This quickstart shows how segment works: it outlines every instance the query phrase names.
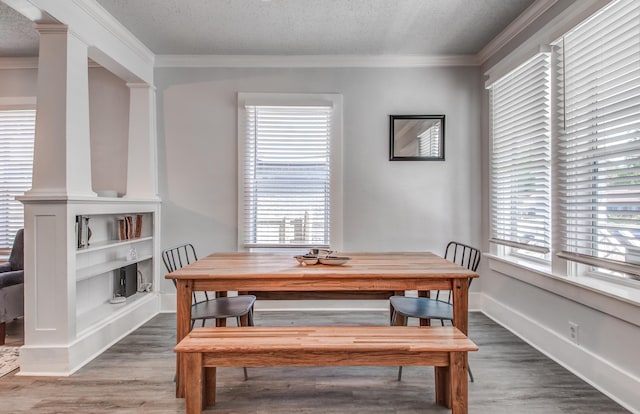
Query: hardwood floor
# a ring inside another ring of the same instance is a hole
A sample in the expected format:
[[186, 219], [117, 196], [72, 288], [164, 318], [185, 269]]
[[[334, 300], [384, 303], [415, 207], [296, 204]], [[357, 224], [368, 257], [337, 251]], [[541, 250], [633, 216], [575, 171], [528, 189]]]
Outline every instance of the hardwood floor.
[[[118, 343], [70, 377], [22, 377], [11, 374], [0, 379], [0, 413], [76, 414], [95, 413], [136, 413], [153, 414], [184, 413], [184, 400], [175, 398], [174, 372], [175, 314], [160, 314]], [[241, 368], [219, 368], [218, 374], [217, 406], [204, 412], [226, 414], [231, 413], [278, 414], [301, 413], [334, 414], [367, 413], [446, 413], [450, 411], [434, 405], [433, 367], [405, 367], [402, 382], [396, 381], [397, 367], [338, 367], [304, 368], [280, 367], [274, 368], [249, 368], [249, 381], [244, 381]], [[469, 412], [476, 414], [503, 414], [629, 413], [623, 408], [480, 313], [470, 313], [470, 336], [481, 350], [469, 355], [476, 382], [469, 385]], [[255, 324], [268, 325], [386, 324], [389, 316], [384, 312], [272, 312], [260, 311], [255, 314]], [[19, 342], [12, 336], [13, 345]]]

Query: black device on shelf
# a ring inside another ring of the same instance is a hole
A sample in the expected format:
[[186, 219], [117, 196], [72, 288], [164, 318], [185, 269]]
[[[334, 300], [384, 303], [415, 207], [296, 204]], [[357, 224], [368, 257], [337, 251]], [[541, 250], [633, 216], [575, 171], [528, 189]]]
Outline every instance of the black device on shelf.
[[133, 263], [133, 264], [122, 267], [116, 271], [116, 275], [115, 279], [114, 290], [115, 296], [128, 297], [134, 295], [137, 291], [137, 263]]

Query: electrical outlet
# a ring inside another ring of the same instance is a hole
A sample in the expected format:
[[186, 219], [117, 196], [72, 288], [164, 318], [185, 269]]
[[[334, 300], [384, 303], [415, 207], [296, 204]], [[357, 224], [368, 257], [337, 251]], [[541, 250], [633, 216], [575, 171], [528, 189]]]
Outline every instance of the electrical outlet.
[[569, 321], [569, 336], [570, 340], [576, 344], [579, 344], [579, 325], [576, 323]]

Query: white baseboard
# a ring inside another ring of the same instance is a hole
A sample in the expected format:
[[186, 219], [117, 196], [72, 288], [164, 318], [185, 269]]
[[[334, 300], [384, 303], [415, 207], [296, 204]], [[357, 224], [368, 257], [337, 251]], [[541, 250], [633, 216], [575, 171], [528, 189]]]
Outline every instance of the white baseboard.
[[575, 344], [556, 332], [551, 330], [525, 315], [511, 308], [489, 296], [483, 294], [482, 303], [482, 312], [489, 317], [541, 352], [633, 413], [640, 414], [640, 379], [628, 373], [599, 356]]

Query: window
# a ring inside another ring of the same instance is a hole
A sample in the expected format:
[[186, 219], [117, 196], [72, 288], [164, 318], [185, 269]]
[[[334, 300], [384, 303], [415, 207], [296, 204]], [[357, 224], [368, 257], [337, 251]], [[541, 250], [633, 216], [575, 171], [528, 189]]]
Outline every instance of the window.
[[550, 59], [548, 54], [540, 54], [492, 85], [490, 90], [492, 151], [491, 162], [491, 228], [492, 242], [513, 247], [528, 255], [544, 258], [550, 247]]
[[[611, 3], [598, 13], [565, 34], [551, 45], [550, 55], [540, 54], [490, 85], [492, 150], [491, 155], [491, 242], [511, 247], [499, 249], [498, 254], [530, 252], [529, 256], [549, 259], [555, 270], [561, 270], [559, 258], [568, 260], [567, 275], [598, 274], [640, 280], [640, 3], [636, 0], [619, 0]], [[548, 255], [552, 245], [558, 248]]]
[[420, 156], [433, 156], [433, 154], [441, 154], [440, 145], [441, 141], [440, 128], [441, 122], [436, 122], [436, 123], [418, 136], [419, 149], [418, 154]]
[[558, 83], [563, 90], [558, 94], [562, 117], [559, 134], [562, 229], [562, 256], [571, 260], [606, 269], [640, 275], [640, 158], [640, 3], [636, 0], [625, 0], [617, 2], [564, 36], [557, 44], [561, 64], [558, 68]]
[[17, 230], [24, 226], [23, 207], [22, 203], [14, 198], [31, 188], [35, 123], [35, 109], [24, 109], [10, 110], [0, 109], [0, 250], [10, 250]]
[[239, 239], [241, 248], [326, 247], [337, 248], [341, 236], [334, 233], [339, 212], [340, 135], [341, 117], [337, 112], [342, 110], [337, 96], [325, 96], [285, 94], [239, 94], [239, 167], [240, 186], [239, 197]]

